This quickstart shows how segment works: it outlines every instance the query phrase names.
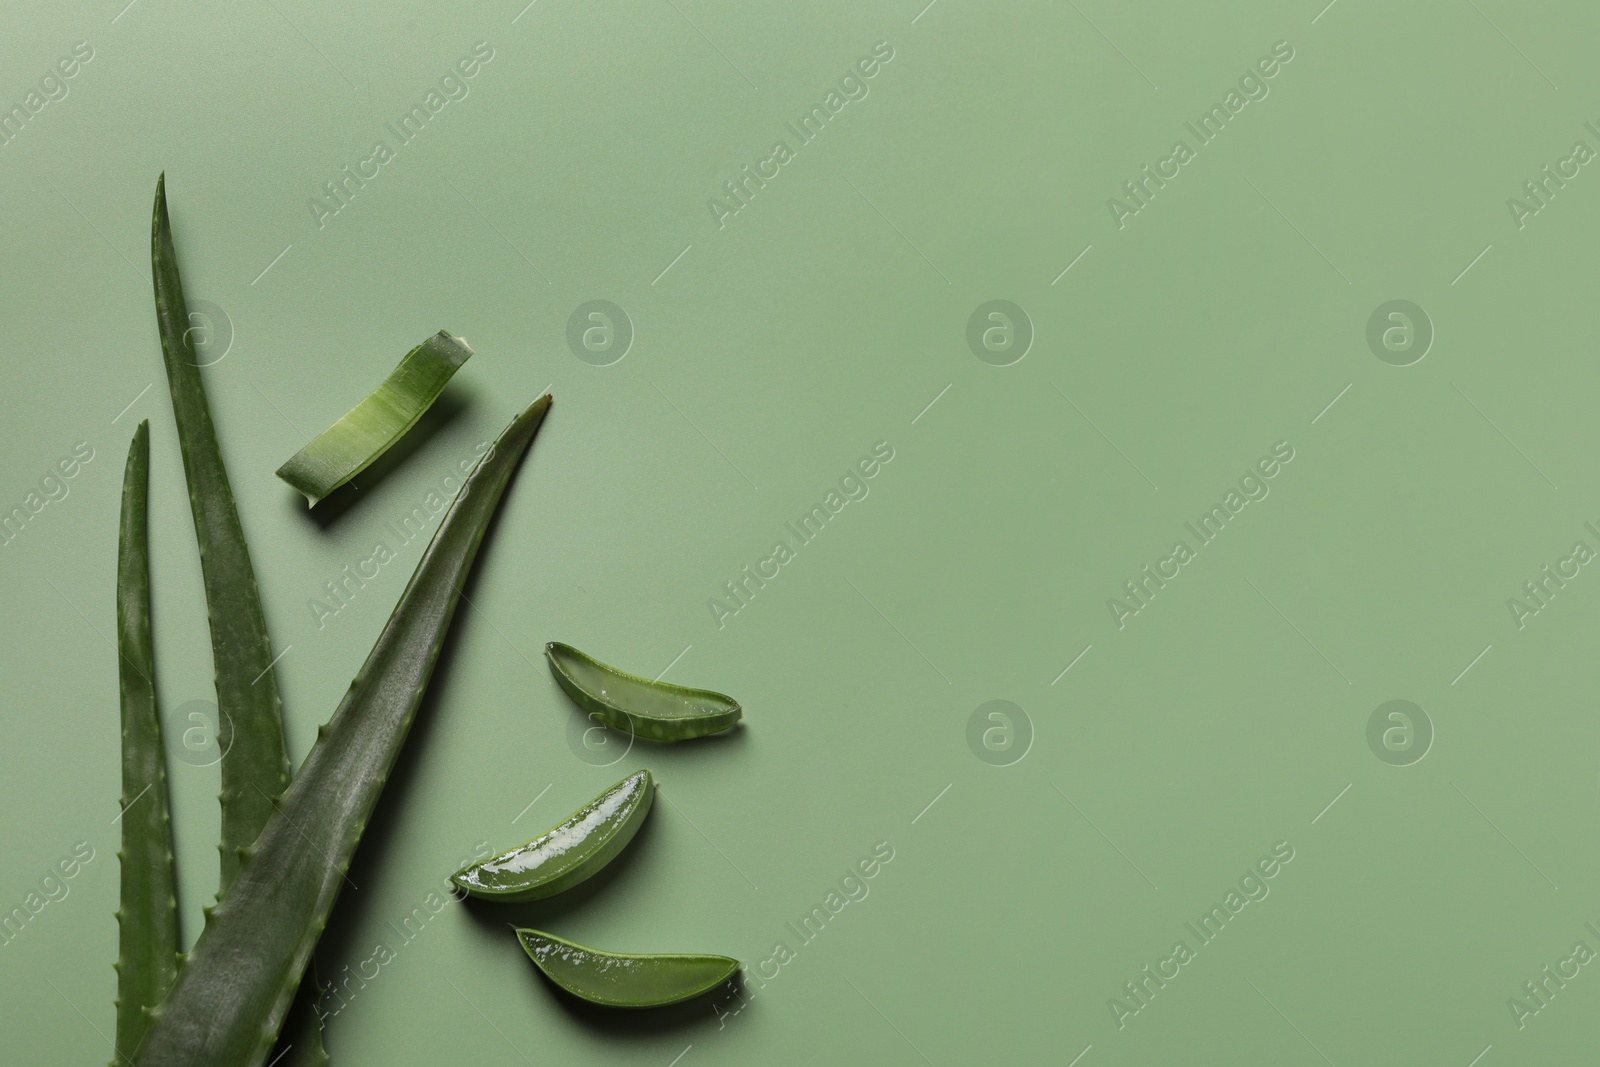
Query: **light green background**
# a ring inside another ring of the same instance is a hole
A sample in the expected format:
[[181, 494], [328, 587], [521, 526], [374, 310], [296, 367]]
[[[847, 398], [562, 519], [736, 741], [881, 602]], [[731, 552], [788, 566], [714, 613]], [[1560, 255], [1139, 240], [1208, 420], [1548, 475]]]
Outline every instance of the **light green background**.
[[[205, 377], [262, 586], [297, 760], [348, 684], [420, 553], [416, 543], [320, 630], [306, 601], [548, 383], [557, 404], [504, 506], [448, 652], [318, 955], [325, 974], [359, 964], [476, 841], [523, 841], [637, 765], [655, 769], [665, 798], [631, 853], [594, 889], [535, 913], [552, 930], [601, 948], [722, 951], [756, 963], [880, 840], [896, 858], [738, 1014], [610, 1019], [556, 999], [490, 910], [450, 907], [329, 1024], [333, 1063], [740, 1064], [1217, 1063], [1446, 1065], [1579, 1062], [1600, 1034], [1600, 976], [1587, 966], [1519, 1030], [1506, 1003], [1600, 922], [1594, 676], [1600, 581], [1588, 566], [1519, 630], [1505, 602], [1600, 520], [1593, 311], [1600, 177], [1587, 166], [1519, 230], [1505, 203], [1600, 121], [1599, 14], [1582, 4], [1308, 2], [754, 5], [692, 0], [360, 6], [101, 1], [88, 6], [8, 5], [0, 48], [0, 104], [10, 107], [81, 39], [95, 56], [1, 153], [0, 278], [8, 330], [0, 504], [9, 509], [79, 440], [95, 458], [0, 554], [5, 615], [0, 910], [12, 908], [80, 840], [97, 856], [0, 954], [0, 1024], [7, 1063], [105, 1063], [113, 1019], [118, 771], [112, 604], [120, 464], [136, 420], [150, 418], [158, 682], [174, 746], [180, 705], [212, 696], [201, 587], [151, 308], [146, 249], [151, 188], [164, 168], [189, 292], [226, 310], [235, 341]], [[408, 347], [444, 326], [478, 350], [449, 391], [457, 410], [332, 522], [315, 522], [271, 470], [378, 381]], [[636, 751], [601, 769], [568, 748], [571, 710], [537, 654], [557, 637], [631, 669], [735, 693], [748, 717], [733, 740]], [[1296, 457], [1124, 630], [1105, 603], [1281, 440]], [[1120, 1031], [1107, 1004], [1280, 840], [1296, 851], [1270, 887]], [[1281, 40], [1295, 55], [1214, 142], [1119, 230], [1105, 203]], [[719, 630], [706, 603], [881, 440], [896, 456], [813, 543]], [[706, 202], [882, 40], [895, 58], [720, 231]], [[481, 40], [494, 59], [321, 230], [306, 205]], [[171, 767], [186, 936], [215, 888], [215, 768]], [[1392, 298], [1421, 304], [1438, 332], [1426, 359], [1397, 369], [1367, 349], [1367, 316]], [[595, 368], [567, 350], [568, 314], [597, 297], [625, 307], [637, 336], [622, 362]], [[1025, 308], [1037, 337], [1021, 362], [997, 369], [967, 349], [967, 316], [997, 297]], [[1397, 697], [1422, 706], [1437, 734], [1422, 762], [1390, 767], [1367, 748], [1367, 717]], [[993, 698], [1021, 705], [1035, 733], [1025, 758], [996, 768], [967, 747], [968, 716]]]

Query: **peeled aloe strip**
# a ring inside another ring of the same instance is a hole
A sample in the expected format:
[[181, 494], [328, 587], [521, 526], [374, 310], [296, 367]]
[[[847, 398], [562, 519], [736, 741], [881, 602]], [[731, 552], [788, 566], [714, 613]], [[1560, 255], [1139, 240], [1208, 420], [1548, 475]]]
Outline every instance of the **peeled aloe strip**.
[[516, 932], [520, 943], [537, 966], [558, 986], [585, 1000], [609, 1007], [636, 1008], [660, 1007], [687, 1000], [713, 990], [738, 972], [740, 961], [726, 956], [683, 954], [620, 954], [591, 949], [541, 931], [519, 928]]
[[608, 727], [650, 740], [677, 741], [723, 732], [733, 727], [743, 715], [738, 702], [718, 692], [675, 685], [629, 674], [607, 665], [564, 643], [552, 642], [546, 645], [546, 656], [558, 684], [586, 712]]
[[428, 409], [460, 366], [473, 354], [465, 342], [443, 330], [409, 351], [380, 387], [314, 438], [277, 470], [276, 475], [305, 495], [311, 507], [357, 475], [398, 441]]
[[552, 829], [525, 844], [456, 872], [451, 881], [474, 897], [503, 902], [525, 902], [555, 895], [592, 877], [619, 855], [636, 833], [652, 806], [654, 787], [650, 772], [645, 769], [618, 782]]
[[149, 605], [148, 500], [149, 422], [140, 422], [132, 441], [126, 465], [121, 506], [116, 601], [121, 703], [122, 765], [119, 937], [118, 981], [114, 1065], [133, 1053], [144, 1035], [148, 1012], [164, 998], [177, 973], [179, 960], [174, 866], [165, 765], [153, 680], [154, 676]]
[[273, 660], [257, 585], [189, 334], [190, 327], [170, 225], [163, 174], [157, 184], [152, 227], [152, 268], [158, 326], [199, 549], [213, 651], [218, 711], [217, 741], [221, 751], [221, 895], [226, 892], [239, 866], [238, 851], [253, 842], [272, 812], [272, 800], [285, 789], [289, 772], [284, 743], [280, 700], [272, 670]]
[[259, 1067], [266, 1059], [340, 889], [357, 844], [411, 726], [484, 533], [514, 469], [532, 441], [552, 399], [547, 394], [515, 418], [469, 476], [438, 528], [374, 647], [257, 841], [244, 851], [236, 883], [215, 908], [166, 1001], [155, 1009], [135, 1067]]

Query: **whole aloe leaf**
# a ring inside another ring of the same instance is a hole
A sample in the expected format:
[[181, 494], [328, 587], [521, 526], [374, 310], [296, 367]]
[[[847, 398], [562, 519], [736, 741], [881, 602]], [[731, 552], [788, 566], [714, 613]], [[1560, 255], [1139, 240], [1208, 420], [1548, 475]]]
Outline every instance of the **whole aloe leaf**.
[[121, 508], [116, 601], [121, 703], [122, 767], [119, 934], [118, 984], [115, 1047], [119, 1058], [133, 1054], [143, 1037], [149, 1013], [166, 994], [176, 976], [179, 961], [172, 843], [165, 766], [155, 695], [150, 621], [147, 516], [149, 452], [148, 421], [139, 423], [126, 462]]
[[136, 1067], [260, 1067], [271, 1048], [340, 888], [357, 843], [410, 728], [487, 525], [515, 467], [530, 444], [551, 400], [546, 395], [516, 417], [469, 477], [446, 514], [378, 640], [257, 841], [245, 850], [231, 891], [208, 914], [206, 926], [169, 996], [154, 1012]]
[[218, 443], [189, 332], [189, 321], [170, 227], [163, 173], [157, 184], [152, 225], [152, 267], [157, 319], [198, 544], [212, 640], [218, 710], [218, 743], [224, 755], [221, 761], [221, 871], [219, 897], [226, 892], [238, 868], [239, 850], [253, 842], [272, 813], [272, 802], [287, 786], [289, 770], [284, 743], [280, 700], [272, 670], [273, 659], [255, 576]]

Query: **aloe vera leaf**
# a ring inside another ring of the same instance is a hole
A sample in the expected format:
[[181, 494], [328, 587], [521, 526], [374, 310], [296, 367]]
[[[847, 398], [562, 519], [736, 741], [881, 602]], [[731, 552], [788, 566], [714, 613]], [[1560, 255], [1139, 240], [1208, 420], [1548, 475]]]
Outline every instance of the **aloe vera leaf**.
[[118, 978], [115, 1047], [119, 1059], [132, 1054], [143, 1038], [149, 1011], [163, 999], [177, 974], [179, 962], [174, 866], [165, 765], [155, 693], [150, 619], [147, 508], [148, 499], [149, 435], [147, 421], [138, 424], [126, 463], [121, 506], [116, 601], [121, 707], [122, 769], [119, 932]]
[[678, 741], [725, 732], [735, 726], [743, 715], [739, 703], [725, 694], [653, 680], [621, 671], [559, 641], [546, 644], [546, 658], [557, 682], [579, 707], [600, 723], [624, 733], [656, 741]]
[[272, 800], [286, 788], [289, 772], [283, 737], [280, 699], [272, 670], [273, 658], [253, 569], [213, 425], [200, 372], [189, 337], [189, 323], [171, 231], [162, 175], [157, 184], [152, 225], [152, 266], [157, 318], [199, 550], [212, 642], [218, 709], [218, 741], [221, 751], [221, 872], [219, 897], [226, 892], [239, 866], [238, 850], [253, 842], [272, 812]]
[[136, 1067], [259, 1067], [265, 1060], [345, 878], [353, 853], [411, 725], [486, 528], [513, 471], [529, 445], [552, 399], [547, 394], [517, 416], [483, 457], [448, 510], [372, 650], [257, 841], [243, 852], [239, 874], [230, 891], [209, 913], [205, 927], [167, 999], [154, 1012]]
[[644, 769], [615, 784], [549, 831], [524, 844], [476, 864], [469, 865], [452, 876], [452, 882], [470, 895], [483, 899], [517, 904], [558, 894], [592, 877], [618, 856], [637, 833], [651, 807], [655, 788], [650, 771]]
[[524, 950], [545, 975], [564, 990], [592, 1003], [619, 1008], [652, 1008], [676, 1003], [707, 993], [732, 977], [741, 965], [739, 960], [719, 955], [675, 954], [621, 954], [592, 949], [538, 930], [519, 928], [515, 931]]
[[460, 366], [474, 353], [464, 341], [443, 330], [409, 351], [380, 386], [301, 449], [275, 472], [277, 476], [305, 495], [311, 507], [365, 469], [401, 438], [425, 413]]

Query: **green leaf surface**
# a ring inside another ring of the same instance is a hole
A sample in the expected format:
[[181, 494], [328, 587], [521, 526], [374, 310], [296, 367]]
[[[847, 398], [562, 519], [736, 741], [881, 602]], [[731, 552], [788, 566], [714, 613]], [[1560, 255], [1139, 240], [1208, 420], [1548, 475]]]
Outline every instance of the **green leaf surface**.
[[615, 784], [552, 829], [523, 845], [458, 871], [451, 880], [473, 897], [502, 902], [525, 902], [555, 895], [592, 877], [619, 855], [639, 829], [652, 806], [654, 787], [650, 772], [644, 769]]
[[239, 865], [239, 850], [252, 843], [273, 812], [273, 800], [286, 788], [289, 772], [284, 743], [280, 701], [272, 669], [273, 659], [256, 580], [213, 425], [201, 375], [189, 335], [189, 322], [171, 230], [162, 174], [157, 186], [152, 225], [152, 265], [157, 319], [198, 544], [211, 633], [218, 707], [218, 741], [221, 751], [221, 873], [219, 898], [227, 891]]
[[149, 600], [148, 504], [149, 422], [140, 422], [132, 441], [126, 464], [121, 506], [116, 604], [121, 704], [122, 769], [119, 936], [114, 1067], [132, 1055], [144, 1035], [149, 1012], [167, 993], [177, 973], [179, 960], [174, 865], [165, 762], [155, 695]]
[[276, 475], [305, 495], [311, 507], [357, 475], [398, 441], [425, 413], [460, 366], [473, 354], [465, 341], [442, 330], [407, 353], [382, 384], [357, 405], [314, 438], [277, 470]]
[[742, 717], [741, 706], [730, 697], [714, 691], [684, 687], [623, 672], [561, 642], [549, 642], [546, 647], [547, 661], [559, 685], [591, 718], [621, 732], [656, 741], [679, 741], [723, 732], [734, 727]]
[[606, 1007], [645, 1008], [674, 1004], [707, 993], [734, 976], [741, 964], [737, 959], [718, 955], [678, 954], [620, 954], [588, 948], [541, 931], [519, 928], [516, 932], [520, 943], [533, 961], [556, 985], [580, 998]]
[[245, 851], [235, 884], [213, 910], [169, 997], [154, 1012], [136, 1067], [260, 1067], [267, 1057], [330, 912], [346, 880], [352, 856], [413, 721], [485, 531], [508, 482], [551, 404], [547, 395], [518, 415], [477, 465], [448, 510], [375, 645], [255, 844]]

